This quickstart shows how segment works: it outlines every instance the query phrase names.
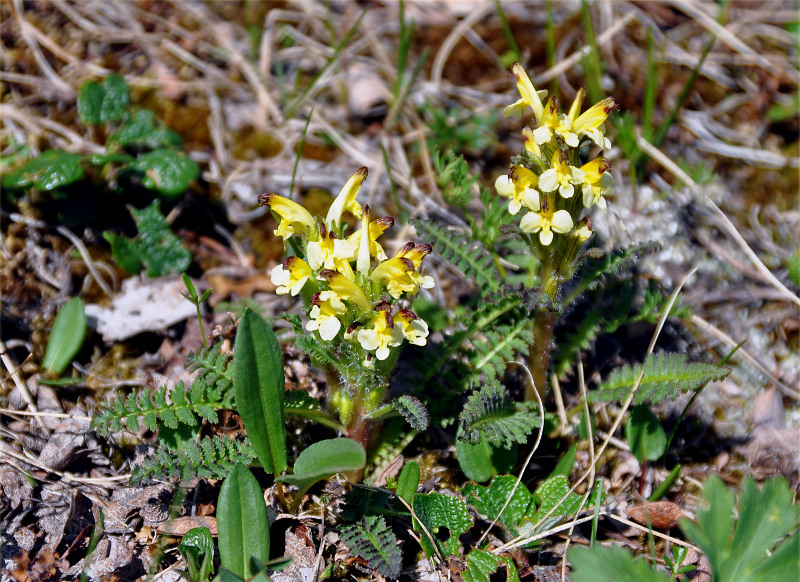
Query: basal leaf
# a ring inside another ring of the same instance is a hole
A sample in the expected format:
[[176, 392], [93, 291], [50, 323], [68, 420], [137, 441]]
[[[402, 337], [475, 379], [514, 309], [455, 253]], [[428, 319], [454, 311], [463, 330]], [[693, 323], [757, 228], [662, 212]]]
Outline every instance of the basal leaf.
[[45, 369], [55, 374], [61, 374], [70, 363], [81, 347], [86, 333], [87, 322], [82, 299], [78, 295], [67, 302], [61, 309], [55, 319], [51, 333], [49, 338], [43, 363]]
[[[508, 556], [498, 556], [489, 552], [477, 549], [473, 549], [467, 557], [467, 568], [462, 574], [462, 578], [464, 582], [520, 582], [519, 573], [512, 559]], [[505, 577], [499, 575], [504, 571]]]
[[419, 485], [420, 477], [420, 468], [417, 462], [413, 461], [408, 461], [403, 468], [397, 480], [396, 494], [404, 500], [410, 505], [413, 501], [413, 497]]
[[115, 144], [122, 148], [132, 146], [153, 150], [161, 148], [181, 148], [183, 144], [180, 136], [175, 132], [165, 127], [158, 126], [156, 121], [155, 112], [149, 109], [144, 109], [136, 112], [133, 117], [108, 139], [109, 144]]
[[643, 404], [632, 408], [630, 416], [625, 426], [625, 434], [632, 453], [639, 461], [659, 459], [665, 451], [667, 440], [666, 434], [658, 418], [650, 409], [649, 405]]
[[220, 493], [217, 508], [218, 541], [221, 565], [240, 577], [249, 578], [256, 573], [251, 562], [251, 556], [262, 562], [268, 562], [270, 545], [267, 512], [261, 489], [256, 479], [244, 465], [238, 462], [223, 483]]
[[81, 154], [71, 153], [58, 150], [46, 150], [42, 154], [3, 176], [2, 184], [6, 188], [22, 188], [32, 185], [37, 189], [41, 191], [56, 189], [80, 180], [84, 174], [84, 170], [80, 162], [86, 157]]
[[511, 471], [516, 463], [518, 455], [518, 450], [515, 444], [509, 449], [495, 446], [489, 443], [487, 438], [482, 435], [478, 444], [473, 445], [458, 438], [460, 431], [460, 427], [457, 432], [456, 448], [457, 458], [460, 468], [468, 478], [478, 482], [484, 482], [499, 474]]
[[672, 579], [652, 569], [645, 559], [635, 559], [631, 553], [620, 547], [616, 546], [606, 547], [597, 544], [590, 548], [577, 546], [572, 546], [568, 552], [568, 558], [572, 569], [571, 577], [574, 582], [617, 582], [624, 581], [647, 582], [668, 582]]
[[78, 94], [78, 108], [79, 116], [84, 123], [94, 125], [120, 119], [125, 116], [130, 100], [130, 94], [127, 84], [122, 76], [115, 74], [110, 74], [101, 84], [94, 81], [89, 81], [83, 84]]
[[233, 364], [236, 407], [243, 419], [245, 427], [261, 464], [268, 473], [280, 475], [287, 467], [284, 397], [285, 384], [282, 352], [272, 329], [263, 318], [249, 309], [245, 309], [236, 337]]
[[158, 149], [139, 156], [129, 167], [144, 174], [142, 182], [145, 187], [156, 190], [167, 197], [176, 197], [183, 193], [187, 188], [190, 182], [199, 175], [199, 168], [195, 162], [184, 153], [175, 151], [171, 149]]
[[[494, 478], [488, 487], [469, 484], [465, 485], [462, 491], [467, 501], [471, 505], [488, 521], [494, 521], [500, 515], [499, 522], [512, 532], [516, 534], [521, 523], [535, 514], [536, 506], [532, 494], [522, 482], [514, 489], [517, 478], [510, 475], [502, 475]], [[500, 512], [513, 489], [514, 493], [502, 514]]]
[[[422, 547], [428, 557], [433, 556], [436, 549], [444, 556], [456, 555], [461, 547], [459, 537], [469, 529], [472, 524], [472, 519], [463, 501], [455, 497], [437, 493], [430, 493], [426, 494], [416, 493], [413, 499], [413, 508], [417, 519], [414, 520], [414, 529], [420, 533], [420, 539]], [[421, 522], [434, 538], [435, 547], [429, 538], [420, 527]]]
[[315, 482], [338, 473], [344, 473], [362, 469], [366, 463], [366, 454], [363, 447], [356, 441], [346, 438], [336, 438], [319, 441], [314, 443], [300, 453], [294, 466], [294, 475], [285, 475], [277, 480], [289, 483], [297, 484], [311, 480]]

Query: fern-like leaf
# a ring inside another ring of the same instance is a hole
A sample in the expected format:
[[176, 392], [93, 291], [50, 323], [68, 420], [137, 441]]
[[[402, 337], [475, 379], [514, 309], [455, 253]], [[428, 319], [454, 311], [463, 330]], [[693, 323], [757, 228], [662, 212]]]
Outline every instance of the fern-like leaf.
[[410, 426], [418, 431], [426, 431], [429, 425], [429, 417], [427, 409], [420, 400], [412, 396], [404, 395], [394, 400], [393, 404], [395, 408], [404, 418]]
[[341, 540], [351, 551], [354, 555], [367, 561], [369, 566], [382, 576], [392, 579], [398, 579], [402, 570], [402, 555], [398, 539], [386, 523], [383, 517], [377, 516], [367, 516], [360, 523], [345, 527], [341, 532]]
[[513, 402], [504, 387], [495, 381], [491, 381], [470, 396], [459, 417], [462, 429], [460, 438], [476, 446], [483, 435], [492, 446], [510, 449], [513, 443], [524, 444], [533, 430], [541, 425], [541, 419], [535, 402], [517, 403]]
[[[637, 260], [646, 255], [653, 254], [660, 251], [662, 244], [656, 241], [648, 241], [604, 255], [586, 265], [581, 274], [582, 283], [564, 302], [566, 306], [585, 291], [597, 288], [605, 277], [618, 276], [631, 267]], [[590, 249], [591, 252], [598, 249]]]
[[[645, 374], [633, 400], [634, 405], [648, 402], [656, 404], [668, 398], [674, 398], [682, 393], [696, 390], [711, 381], [720, 381], [730, 373], [730, 369], [709, 364], [688, 362], [685, 354], [661, 352], [649, 355], [645, 363]], [[627, 365], [613, 370], [607, 380], [600, 385], [598, 389], [589, 394], [589, 400], [593, 402], [624, 401], [628, 396], [630, 389], [636, 381], [642, 369], [642, 364]]]
[[228, 475], [238, 461], [248, 466], [255, 458], [255, 453], [249, 441], [238, 441], [222, 436], [204, 438], [199, 441], [191, 440], [182, 442], [176, 450], [162, 445], [157, 448], [154, 455], [147, 458], [133, 469], [131, 480], [133, 484], [156, 479], [163, 479], [177, 477], [182, 479], [203, 478], [222, 479]]
[[453, 265], [474, 281], [483, 292], [493, 291], [499, 288], [502, 279], [492, 258], [481, 243], [470, 241], [470, 235], [460, 230], [449, 230], [430, 221], [411, 220], [419, 235], [432, 245], [434, 251], [442, 262], [449, 263]]
[[533, 342], [533, 334], [531, 328], [530, 321], [524, 318], [520, 318], [514, 323], [510, 325], [501, 324], [490, 330], [484, 332], [484, 336], [473, 339], [471, 343], [474, 349], [469, 358], [475, 373], [484, 373], [489, 381], [503, 374], [508, 361], [513, 361], [517, 353], [523, 353], [527, 354]]

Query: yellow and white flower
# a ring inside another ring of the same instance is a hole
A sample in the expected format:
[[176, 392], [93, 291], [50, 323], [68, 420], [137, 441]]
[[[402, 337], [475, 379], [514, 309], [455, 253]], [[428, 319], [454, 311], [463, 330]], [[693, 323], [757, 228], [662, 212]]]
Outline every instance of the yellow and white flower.
[[359, 328], [355, 334], [361, 347], [366, 350], [374, 353], [378, 360], [385, 360], [389, 355], [391, 347], [400, 346], [404, 337], [401, 327], [395, 327], [394, 322], [389, 312], [381, 310], [376, 312], [363, 327]]
[[383, 283], [389, 293], [394, 299], [399, 299], [405, 293], [412, 295], [418, 292], [418, 285], [411, 275], [415, 271], [413, 261], [407, 257], [396, 256], [381, 263], [373, 270], [369, 277], [373, 281]]
[[277, 229], [273, 233], [286, 239], [295, 234], [306, 235], [316, 230], [316, 222], [310, 213], [301, 205], [293, 201], [276, 194], [268, 193], [260, 195], [258, 201], [261, 206], [268, 205], [281, 219]]
[[433, 277], [427, 275], [423, 275], [419, 272], [423, 258], [432, 252], [432, 247], [428, 244], [416, 245], [412, 242], [409, 242], [400, 249], [396, 256], [410, 259], [414, 267], [414, 271], [408, 271], [407, 273], [417, 286], [424, 289], [430, 289], [434, 287], [435, 283]]
[[521, 219], [520, 228], [523, 232], [530, 233], [534, 233], [539, 232], [539, 238], [542, 245], [546, 246], [550, 245], [553, 239], [553, 232], [564, 234], [569, 232], [573, 227], [573, 221], [568, 211], [564, 210], [553, 211], [553, 206], [548, 197], [543, 197], [541, 204], [541, 208], [528, 213]]
[[499, 176], [495, 183], [495, 187], [499, 195], [510, 199], [508, 208], [509, 214], [516, 215], [523, 206], [531, 209], [539, 207], [539, 195], [535, 188], [539, 182], [539, 177], [532, 171], [520, 166], [513, 166], [509, 173]]
[[585, 88], [581, 88], [576, 96], [568, 113], [559, 116], [563, 128], [561, 134], [565, 142], [572, 147], [578, 147], [580, 137], [586, 136], [602, 149], [609, 149], [611, 145], [610, 140], [604, 135], [603, 124], [607, 118], [610, 111], [616, 107], [616, 100], [612, 97], [605, 98], [580, 115], [580, 109], [586, 93]]
[[512, 67], [512, 72], [517, 80], [517, 87], [521, 97], [518, 101], [504, 109], [503, 114], [505, 117], [514, 116], [521, 116], [529, 105], [533, 110], [537, 125], [541, 124], [543, 109], [543, 104], [542, 100], [547, 96], [547, 91], [543, 90], [537, 91], [523, 68], [519, 63], [515, 63]]
[[[390, 217], [383, 217], [370, 221], [367, 239], [368, 243], [369, 255], [380, 261], [386, 260], [388, 258], [383, 248], [377, 240], [383, 233], [394, 225], [394, 219]], [[347, 238], [348, 248], [352, 248], [352, 254], [348, 260], [353, 260], [357, 258], [357, 254], [360, 248], [363, 227], [359, 229]]]
[[283, 263], [278, 265], [271, 270], [271, 280], [277, 286], [276, 293], [280, 295], [289, 293], [295, 297], [301, 290], [312, 273], [311, 267], [300, 258], [293, 256], [287, 258]]
[[393, 321], [396, 328], [401, 330], [405, 338], [412, 344], [420, 346], [426, 345], [429, 330], [426, 322], [418, 317], [412, 310], [405, 309], [397, 312], [393, 317]]
[[329, 230], [336, 232], [336, 228], [341, 224], [342, 215], [345, 211], [349, 211], [357, 218], [361, 218], [362, 214], [362, 210], [361, 206], [355, 199], [360, 188], [367, 176], [368, 172], [367, 167], [361, 167], [346, 183], [330, 207], [325, 220], [325, 224]]
[[320, 240], [316, 241], [310, 241], [306, 247], [306, 252], [309, 263], [312, 269], [317, 270], [323, 268], [343, 271], [350, 268], [349, 262], [354, 256], [356, 247], [355, 243], [349, 240], [341, 240], [334, 237], [333, 233], [328, 233], [323, 226]]
[[339, 299], [350, 302], [357, 306], [360, 310], [365, 311], [370, 310], [370, 304], [367, 297], [359, 286], [352, 279], [337, 271], [324, 269], [319, 272], [320, 277], [326, 281], [331, 290], [336, 294]]
[[600, 157], [580, 167], [584, 172], [584, 179], [582, 187], [584, 205], [587, 209], [596, 204], [600, 209], [605, 209], [607, 205], [605, 197], [613, 194], [614, 180], [613, 176], [610, 171], [611, 166], [605, 158]]
[[583, 184], [585, 175], [584, 171], [568, 164], [566, 156], [562, 151], [558, 150], [554, 154], [551, 161], [551, 168], [543, 172], [539, 179], [539, 188], [544, 192], [551, 192], [557, 189], [562, 197], [569, 198], [573, 196], [574, 192], [574, 186]]
[[322, 339], [326, 341], [330, 341], [335, 338], [341, 328], [341, 322], [338, 317], [346, 313], [347, 309], [337, 293], [331, 290], [326, 290], [318, 293], [313, 296], [311, 301], [312, 307], [309, 315], [310, 319], [306, 325], [306, 329], [310, 331], [318, 331]]

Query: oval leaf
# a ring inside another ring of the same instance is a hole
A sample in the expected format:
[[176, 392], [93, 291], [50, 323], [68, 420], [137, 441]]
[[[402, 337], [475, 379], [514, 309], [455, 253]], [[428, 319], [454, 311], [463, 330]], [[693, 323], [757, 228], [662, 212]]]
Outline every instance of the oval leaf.
[[145, 174], [142, 182], [144, 186], [150, 189], [154, 189], [167, 196], [174, 197], [183, 193], [191, 182], [199, 175], [199, 168], [195, 162], [185, 154], [167, 149], [159, 149], [141, 155], [130, 167]]
[[263, 563], [269, 561], [269, 525], [266, 507], [261, 489], [256, 479], [244, 465], [237, 463], [231, 473], [225, 480], [220, 491], [217, 512], [218, 539], [221, 563], [228, 570], [246, 579], [256, 573], [251, 563], [251, 556]]
[[83, 177], [84, 171], [81, 162], [84, 158], [82, 154], [71, 153], [58, 150], [46, 150], [45, 152], [4, 176], [2, 183], [5, 188], [22, 188], [33, 185], [39, 190], [43, 191], [55, 189], [77, 181]]
[[294, 483], [311, 479], [315, 481], [326, 478], [338, 473], [344, 473], [362, 469], [366, 463], [366, 453], [361, 444], [349, 438], [335, 438], [317, 442], [309, 446], [299, 455], [294, 467], [294, 475], [286, 475], [279, 479], [285, 482]]
[[[456, 443], [457, 460], [461, 469], [468, 478], [478, 482], [483, 482], [487, 481], [497, 474], [511, 471], [516, 463], [518, 455], [518, 450], [516, 444], [512, 445], [511, 450], [491, 445], [482, 433], [480, 442], [476, 445], [472, 445], [457, 438]], [[458, 431], [459, 435], [461, 431], [459, 427]]]
[[656, 460], [661, 457], [665, 450], [667, 443], [666, 434], [657, 417], [645, 403], [632, 408], [630, 416], [625, 426], [626, 437], [631, 451], [640, 463], [645, 460]]
[[420, 468], [417, 462], [412, 460], [406, 463], [401, 472], [397, 481], [396, 494], [404, 500], [410, 505], [413, 501], [413, 497], [417, 490], [420, 479]]
[[56, 374], [61, 374], [70, 363], [81, 347], [86, 333], [87, 323], [83, 302], [80, 297], [74, 297], [61, 308], [56, 318], [49, 338], [43, 363], [45, 369]]
[[281, 474], [287, 467], [284, 398], [285, 383], [282, 352], [272, 329], [262, 317], [246, 308], [237, 332], [233, 362], [236, 407], [240, 414], [259, 461], [268, 473]]

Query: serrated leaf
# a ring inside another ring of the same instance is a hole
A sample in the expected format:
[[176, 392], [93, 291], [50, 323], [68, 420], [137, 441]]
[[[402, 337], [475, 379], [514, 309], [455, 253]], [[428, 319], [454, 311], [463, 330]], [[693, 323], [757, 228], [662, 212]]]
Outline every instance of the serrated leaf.
[[117, 145], [122, 148], [132, 146], [154, 150], [161, 148], [181, 148], [183, 144], [181, 138], [176, 132], [164, 127], [159, 127], [156, 123], [155, 112], [149, 109], [144, 109], [139, 111], [113, 135], [109, 138], [108, 143]]
[[42, 364], [45, 369], [55, 374], [61, 374], [81, 348], [86, 334], [87, 324], [83, 301], [77, 296], [69, 300], [61, 309], [55, 319], [48, 341], [45, 356]]
[[[436, 550], [443, 556], [456, 555], [461, 547], [459, 537], [471, 527], [472, 519], [463, 501], [455, 497], [437, 493], [430, 493], [426, 494], [416, 493], [413, 499], [413, 507], [416, 518], [414, 522], [414, 529], [420, 533], [420, 543], [427, 557], [433, 556]], [[420, 522], [424, 525], [433, 537], [433, 544], [420, 526]], [[441, 527], [447, 529], [447, 538], [442, 541], [440, 531]]]
[[408, 395], [403, 395], [395, 400], [393, 404], [395, 408], [403, 417], [410, 426], [414, 429], [421, 432], [427, 430], [429, 424], [428, 411], [419, 399]]
[[351, 550], [352, 554], [367, 561], [368, 565], [379, 574], [387, 578], [394, 579], [398, 578], [402, 569], [402, 555], [399, 542], [389, 526], [388, 527], [383, 517], [373, 516], [366, 516], [361, 523], [342, 528], [341, 541]]
[[[498, 521], [513, 533], [517, 532], [518, 525], [526, 519], [531, 518], [536, 510], [536, 504], [531, 493], [522, 482], [514, 489], [517, 478], [510, 475], [502, 475], [494, 478], [488, 487], [469, 484], [465, 485], [462, 491], [468, 503], [474, 507], [487, 521], [493, 521], [500, 516]], [[499, 513], [510, 496], [511, 499], [502, 514]], [[515, 492], [511, 495], [512, 489]]]
[[195, 162], [184, 153], [168, 149], [159, 149], [144, 154], [138, 157], [135, 162], [131, 163], [130, 167], [144, 174], [142, 184], [147, 188], [156, 190], [167, 197], [176, 197], [183, 193], [187, 188], [190, 182], [199, 176], [199, 168]]
[[263, 318], [249, 309], [245, 310], [236, 335], [233, 363], [236, 407], [243, 419], [246, 430], [264, 470], [276, 476], [287, 469], [284, 397], [285, 384], [282, 352], [272, 329]]
[[[477, 549], [473, 549], [467, 557], [467, 568], [462, 574], [463, 582], [520, 582], [519, 573], [512, 559], [508, 556], [498, 556], [489, 552]], [[506, 574], [504, 578], [500, 578], [499, 573], [505, 569]]]
[[114, 72], [104, 79], [102, 85], [94, 81], [85, 82], [78, 93], [78, 108], [79, 116], [83, 122], [94, 125], [111, 121], [119, 120], [125, 116], [130, 100], [130, 94], [127, 84], [122, 76]]
[[81, 163], [85, 157], [81, 154], [71, 153], [58, 150], [46, 150], [42, 154], [3, 176], [2, 185], [6, 188], [22, 188], [32, 185], [40, 191], [45, 191], [59, 188], [77, 181], [83, 177], [84, 171]]
[[244, 465], [237, 463], [224, 482], [220, 491], [217, 512], [218, 540], [221, 564], [232, 572], [241, 577], [248, 578], [255, 574], [251, 561], [251, 556], [263, 562], [268, 561], [270, 544], [269, 535], [269, 525], [266, 507], [261, 489], [256, 479]]
[[504, 387], [495, 381], [490, 381], [471, 394], [459, 417], [461, 428], [459, 439], [476, 446], [482, 439], [494, 446], [509, 449], [516, 443], [525, 444], [530, 433], [541, 424], [541, 417], [535, 410], [536, 404], [531, 402], [517, 404], [512, 401]]
[[701, 548], [709, 559], [715, 580], [735, 580], [739, 582], [769, 582], [773, 580], [791, 579], [800, 569], [800, 545], [797, 532], [789, 539], [780, 540], [798, 527], [800, 519], [800, 506], [793, 504], [793, 494], [783, 477], [776, 477], [764, 483], [760, 491], [753, 477], [746, 477], [739, 499], [738, 519], [734, 518], [734, 496], [717, 476], [713, 475], [707, 481], [703, 495], [705, 507], [697, 511], [697, 525], [685, 520], [681, 521], [681, 528], [690, 540]]
[[[681, 393], [696, 390], [711, 381], [720, 381], [730, 373], [730, 369], [704, 363], [688, 363], [686, 354], [661, 352], [648, 355], [645, 365], [645, 374], [633, 401], [634, 405], [646, 402], [656, 404], [668, 398], [674, 398]], [[624, 401], [627, 397], [630, 389], [636, 381], [642, 369], [641, 364], [636, 364], [614, 369], [608, 379], [588, 395], [590, 402]]]
[[671, 578], [667, 576], [654, 571], [644, 559], [634, 559], [630, 552], [618, 546], [605, 547], [597, 544], [590, 548], [575, 546], [571, 547], [568, 552], [568, 558], [571, 565], [571, 578], [576, 582], [616, 582], [625, 581], [648, 582], [670, 582]]
[[131, 207], [130, 211], [136, 223], [139, 233], [135, 239], [129, 239], [108, 231], [103, 232], [104, 238], [111, 244], [113, 256], [119, 265], [128, 272], [137, 273], [145, 266], [148, 277], [158, 277], [187, 270], [192, 261], [191, 254], [181, 243], [179, 238], [171, 232], [168, 224], [160, 211], [160, 201], [154, 200], [150, 205], [140, 210]]

